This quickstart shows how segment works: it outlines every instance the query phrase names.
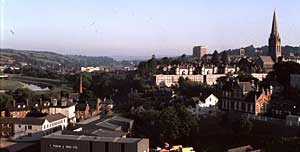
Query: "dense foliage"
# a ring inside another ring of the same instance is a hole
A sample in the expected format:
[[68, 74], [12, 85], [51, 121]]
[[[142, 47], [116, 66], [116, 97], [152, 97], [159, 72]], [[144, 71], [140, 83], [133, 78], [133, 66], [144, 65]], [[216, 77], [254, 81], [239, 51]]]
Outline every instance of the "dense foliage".
[[148, 110], [142, 113], [137, 114], [132, 116], [135, 120], [135, 125], [134, 132], [136, 136], [145, 137], [150, 138], [151, 144], [156, 145], [162, 145], [162, 143], [167, 142], [171, 144], [183, 144], [188, 138], [192, 136], [192, 130], [196, 128], [197, 123], [196, 119], [192, 115], [185, 107], [166, 107], [160, 111], [154, 110]]

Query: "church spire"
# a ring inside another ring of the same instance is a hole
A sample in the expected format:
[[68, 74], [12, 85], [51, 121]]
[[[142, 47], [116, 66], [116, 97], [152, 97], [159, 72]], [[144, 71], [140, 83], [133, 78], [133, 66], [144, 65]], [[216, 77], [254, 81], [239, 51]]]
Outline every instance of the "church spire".
[[281, 40], [279, 36], [279, 33], [277, 23], [276, 15], [275, 10], [273, 16], [272, 28], [271, 33], [269, 39], [269, 54], [272, 58], [274, 62], [278, 62], [278, 58], [281, 57]]
[[273, 19], [272, 28], [271, 35], [275, 36], [279, 36], [278, 28], [277, 23], [276, 15], [275, 10], [273, 14]]

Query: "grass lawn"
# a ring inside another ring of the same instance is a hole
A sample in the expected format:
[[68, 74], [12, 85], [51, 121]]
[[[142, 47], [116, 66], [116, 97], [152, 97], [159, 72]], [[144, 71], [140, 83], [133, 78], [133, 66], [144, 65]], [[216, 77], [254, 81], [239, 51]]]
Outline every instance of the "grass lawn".
[[22, 86], [19, 82], [11, 80], [0, 80], [0, 90], [14, 90], [22, 87]]

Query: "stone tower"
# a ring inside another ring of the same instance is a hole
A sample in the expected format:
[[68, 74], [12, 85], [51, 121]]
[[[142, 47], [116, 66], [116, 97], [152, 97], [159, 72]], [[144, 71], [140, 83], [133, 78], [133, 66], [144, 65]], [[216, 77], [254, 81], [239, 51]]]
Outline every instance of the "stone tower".
[[273, 19], [272, 28], [271, 33], [269, 39], [269, 54], [272, 58], [274, 62], [278, 62], [278, 58], [281, 57], [281, 39], [279, 35], [278, 29], [276, 15], [274, 10]]

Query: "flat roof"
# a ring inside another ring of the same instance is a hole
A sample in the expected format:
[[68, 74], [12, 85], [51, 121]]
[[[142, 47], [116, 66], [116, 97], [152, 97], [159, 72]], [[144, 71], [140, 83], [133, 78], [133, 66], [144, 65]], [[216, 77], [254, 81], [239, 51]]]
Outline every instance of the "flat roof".
[[89, 136], [81, 135], [74, 135], [56, 134], [52, 134], [42, 137], [43, 140], [52, 139], [65, 140], [69, 140], [86, 141], [104, 142], [126, 143], [137, 143], [142, 140], [144, 139], [142, 138], [122, 138], [104, 137]]

